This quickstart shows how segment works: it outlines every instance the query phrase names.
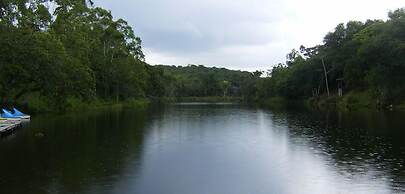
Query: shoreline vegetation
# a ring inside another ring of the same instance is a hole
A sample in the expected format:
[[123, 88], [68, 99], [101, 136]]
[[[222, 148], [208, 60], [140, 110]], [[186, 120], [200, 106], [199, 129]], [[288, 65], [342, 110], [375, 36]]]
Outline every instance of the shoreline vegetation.
[[243, 103], [244, 101], [244, 99], [240, 97], [232, 97], [214, 96], [209, 96], [205, 97], [168, 97], [160, 99], [160, 102], [167, 103], [184, 103], [193, 102], [212, 103]]
[[365, 110], [374, 111], [386, 111], [384, 110], [393, 111], [405, 111], [405, 102], [398, 104], [393, 104], [383, 107], [379, 104], [377, 99], [373, 99], [371, 95], [366, 92], [361, 92], [355, 91], [340, 97], [336, 95], [330, 96], [322, 96], [317, 98], [297, 99], [289, 99], [282, 97], [273, 97], [261, 100], [257, 103], [263, 106], [275, 108], [298, 107], [303, 107], [311, 109], [325, 110], [346, 111], [361, 111]]
[[[145, 108], [154, 102], [231, 102], [252, 103], [272, 106], [303, 105], [325, 109], [354, 110], [361, 109], [374, 109], [405, 110], [405, 8], [389, 11], [387, 20], [350, 21], [344, 24], [339, 24], [324, 37], [323, 44], [310, 47], [300, 46], [298, 50], [294, 49], [286, 55], [286, 62], [274, 65], [266, 72], [258, 71], [252, 72], [190, 64], [185, 66], [152, 65], [145, 63], [145, 56], [142, 51], [142, 42], [133, 29], [125, 20], [114, 18], [111, 12], [100, 7], [96, 7], [92, 1], [72, 0], [43, 0], [39, 1], [19, 0], [8, 0], [0, 5], [0, 87], [1, 103], [3, 107], [17, 106], [29, 113], [79, 111], [109, 106], [127, 106]], [[49, 8], [49, 3], [53, 4], [54, 9]]]
[[63, 110], [58, 109], [54, 109], [54, 107], [50, 106], [43, 102], [34, 101], [26, 104], [20, 104], [19, 106], [25, 109], [31, 111], [29, 112], [34, 114], [43, 113], [61, 113], [78, 112], [94, 110], [109, 108], [133, 108], [141, 110], [145, 110], [152, 104], [151, 100], [146, 98], [142, 99], [129, 99], [124, 101], [114, 102], [116, 101], [95, 100], [88, 102], [78, 99], [71, 98], [67, 100], [67, 101]]

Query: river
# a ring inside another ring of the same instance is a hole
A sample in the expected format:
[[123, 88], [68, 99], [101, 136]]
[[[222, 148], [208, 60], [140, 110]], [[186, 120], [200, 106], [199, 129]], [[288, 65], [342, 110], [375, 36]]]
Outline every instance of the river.
[[296, 109], [288, 110], [273, 110], [249, 107], [235, 104], [222, 104], [185, 103], [163, 106], [145, 111], [137, 111], [129, 109], [112, 109], [62, 115], [35, 115], [30, 122], [10, 136], [0, 139], [0, 193], [9, 194], [43, 194], [47, 193], [66, 194], [266, 194], [273, 193], [277, 194], [372, 193], [381, 194], [388, 193], [405, 192], [405, 114], [396, 112], [320, 112]]

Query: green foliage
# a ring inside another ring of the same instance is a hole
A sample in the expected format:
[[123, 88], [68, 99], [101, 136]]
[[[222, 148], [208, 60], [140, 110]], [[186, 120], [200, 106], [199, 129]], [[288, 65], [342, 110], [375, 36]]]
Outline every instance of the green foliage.
[[155, 87], [159, 87], [163, 88], [167, 97], [196, 97], [219, 96], [228, 96], [249, 98], [249, 95], [255, 94], [255, 90], [256, 80], [258, 80], [261, 74], [257, 72], [256, 73], [252, 73], [244, 71], [235, 71], [222, 68], [216, 68], [214, 67], [210, 68], [200, 65], [191, 65], [183, 67], [181, 66], [166, 66], [160, 65], [157, 66], [160, 78], [164, 82], [158, 83], [153, 81]]
[[[77, 109], [98, 100], [111, 101], [122, 101], [135, 98], [142, 98], [148, 95], [150, 85], [149, 78], [154, 77], [156, 72], [147, 70], [152, 68], [143, 62], [144, 58], [141, 45], [141, 40], [134, 32], [127, 22], [121, 19], [115, 20], [110, 12], [101, 8], [92, 6], [93, 1], [73, 0], [5, 0], [0, 2], [0, 94], [3, 103], [27, 102], [42, 110], [44, 105], [54, 110]], [[55, 6], [53, 13], [49, 8], [49, 3]]]
[[31, 94], [26, 96], [26, 101], [29, 102], [28, 105], [27, 109], [31, 111], [29, 112], [35, 113], [44, 112], [48, 112], [52, 111], [51, 109], [51, 105], [50, 101], [52, 101], [48, 98], [39, 94], [40, 93], [31, 93]]
[[371, 98], [372, 95], [367, 91], [351, 91], [341, 99], [338, 102], [338, 107], [341, 109], [366, 109], [373, 108], [377, 106], [378, 106], [377, 102]]
[[124, 102], [124, 107], [135, 108], [139, 110], [143, 110], [147, 108], [148, 106], [149, 108], [150, 101], [147, 99], [136, 99], [132, 98], [134, 99], [130, 99]]
[[[119, 103], [127, 100], [136, 105], [148, 104], [138, 100], [148, 98], [183, 98], [220, 97], [224, 99], [244, 99], [250, 101], [256, 101], [260, 99], [283, 99], [294, 100], [308, 98], [316, 99], [326, 95], [326, 72], [329, 89], [332, 95], [336, 94], [342, 79], [344, 94], [353, 91], [370, 91], [366, 94], [381, 106], [385, 106], [395, 103], [402, 103], [405, 96], [405, 13], [405, 8], [389, 12], [387, 21], [369, 20], [365, 22], [351, 21], [345, 24], [340, 24], [325, 36], [323, 44], [308, 48], [301, 46], [299, 50], [293, 49], [287, 56], [285, 64], [279, 64], [269, 71], [267, 77], [262, 77], [262, 72], [234, 71], [222, 68], [210, 68], [199, 65], [190, 65], [185, 67], [167, 66], [150, 66], [144, 62], [141, 40], [127, 22], [121, 19], [114, 19], [110, 11], [94, 6], [92, 1], [80, 0], [1, 0], [0, 6], [0, 94], [2, 103], [17, 103], [26, 104], [34, 110], [76, 110], [101, 101]], [[344, 101], [350, 103], [358, 103], [354, 97], [347, 97]], [[56, 9], [48, 9], [50, 3]]]
[[[344, 99], [345, 103], [361, 104], [358, 106], [370, 106], [371, 102], [376, 103], [383, 107], [391, 104], [400, 103], [405, 96], [405, 85], [403, 84], [405, 80], [405, 9], [402, 8], [388, 13], [390, 19], [386, 21], [376, 20], [369, 20], [365, 23], [356, 21], [351, 21], [346, 24], [339, 24], [334, 31], [327, 34], [324, 39], [324, 44], [310, 48], [300, 47], [300, 52], [293, 50], [287, 57], [286, 65], [280, 64], [276, 66], [270, 71], [269, 76], [260, 80], [259, 97], [263, 99], [267, 98], [280, 96], [291, 99], [304, 98], [312, 97], [316, 99], [326, 93], [325, 73], [323, 68], [322, 61], [324, 61], [329, 83], [328, 85], [332, 95], [337, 94], [340, 80], [343, 80], [343, 93], [347, 93], [351, 91], [371, 91], [366, 94], [349, 95]], [[362, 99], [366, 102], [357, 102], [356, 99]], [[364, 96], [369, 94], [369, 99]]]

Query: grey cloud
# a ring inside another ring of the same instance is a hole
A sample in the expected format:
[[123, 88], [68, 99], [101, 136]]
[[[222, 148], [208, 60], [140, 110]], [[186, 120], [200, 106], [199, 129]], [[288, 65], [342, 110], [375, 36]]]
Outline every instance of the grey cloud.
[[[318, 0], [187, 0], [100, 0], [95, 3], [112, 11], [114, 16], [125, 19], [134, 27], [136, 34], [142, 38], [146, 54], [147, 62], [154, 64], [160, 63], [177, 65], [191, 63], [214, 65], [236, 69], [254, 70], [255, 68], [264, 70], [271, 68], [271, 65], [285, 61], [285, 54], [293, 48], [298, 48], [301, 44], [312, 46], [321, 42], [324, 35], [339, 23], [351, 20], [364, 20], [368, 18], [385, 19], [387, 11], [403, 6], [403, 0], [372, 1], [368, 0], [334, 0], [328, 1]], [[367, 9], [363, 6], [367, 4]]]
[[278, 19], [270, 14], [272, 9], [277, 8], [276, 6], [264, 6], [257, 1], [216, 1], [208, 0], [204, 1], [188, 0], [166, 1], [168, 0], [141, 0], [133, 1], [119, 0], [112, 2], [103, 2], [101, 4], [114, 10], [119, 9], [123, 16], [131, 22], [147, 46], [155, 50], [170, 50], [183, 53], [194, 52], [199, 52], [220, 47], [224, 47], [234, 45], [250, 45], [267, 43], [271, 40], [272, 34], [271, 27], [272, 21]]

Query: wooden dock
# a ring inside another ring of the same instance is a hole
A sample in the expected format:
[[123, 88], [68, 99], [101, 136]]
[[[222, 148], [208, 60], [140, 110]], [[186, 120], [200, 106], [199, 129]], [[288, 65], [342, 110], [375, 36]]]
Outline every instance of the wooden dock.
[[9, 120], [1, 120], [0, 123], [0, 136], [3, 137], [12, 133], [17, 129], [22, 126], [22, 121], [20, 120], [11, 119]]

